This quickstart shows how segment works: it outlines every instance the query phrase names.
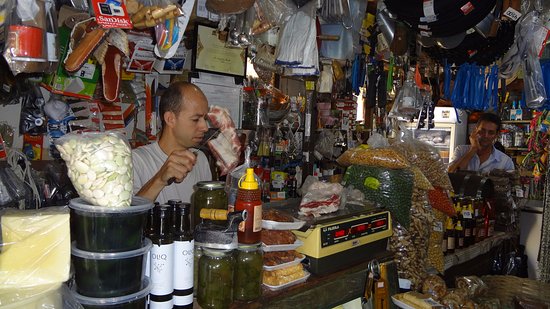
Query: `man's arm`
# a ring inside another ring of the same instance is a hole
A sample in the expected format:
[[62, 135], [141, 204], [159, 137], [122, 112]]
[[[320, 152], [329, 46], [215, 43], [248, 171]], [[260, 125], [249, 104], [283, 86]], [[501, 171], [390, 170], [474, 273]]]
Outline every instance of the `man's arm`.
[[138, 196], [140, 196], [148, 199], [152, 201], [155, 201], [162, 190], [165, 187], [166, 183], [162, 181], [163, 180], [156, 176], [152, 178], [147, 182], [146, 182], [136, 194]]
[[469, 147], [468, 151], [458, 159], [452, 162], [450, 166], [448, 168], [448, 173], [452, 173], [460, 169], [461, 170], [466, 170], [470, 161], [472, 158], [476, 153], [476, 149], [473, 148], [475, 147]]

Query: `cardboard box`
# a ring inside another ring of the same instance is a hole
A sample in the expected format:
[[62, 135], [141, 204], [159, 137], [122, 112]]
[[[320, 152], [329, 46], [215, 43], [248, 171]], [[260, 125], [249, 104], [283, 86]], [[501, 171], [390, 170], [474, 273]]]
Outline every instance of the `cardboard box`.
[[101, 72], [101, 68], [95, 61], [90, 58], [79, 71], [71, 75], [65, 71], [64, 64], [63, 62], [67, 55], [70, 38], [71, 29], [65, 26], [61, 26], [58, 30], [57, 36], [59, 41], [59, 56], [60, 61], [56, 72], [52, 74], [48, 74], [44, 76], [42, 85], [51, 92], [68, 96], [76, 97], [85, 99], [89, 99], [93, 97]]

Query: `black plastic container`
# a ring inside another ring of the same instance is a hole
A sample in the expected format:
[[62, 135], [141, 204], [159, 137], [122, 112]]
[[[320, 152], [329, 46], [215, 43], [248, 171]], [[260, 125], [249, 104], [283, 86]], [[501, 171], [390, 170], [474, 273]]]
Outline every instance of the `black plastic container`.
[[79, 294], [73, 291], [72, 293], [76, 300], [86, 309], [141, 309], [146, 308], [147, 297], [150, 291], [151, 287], [150, 281], [146, 276], [141, 285], [142, 289], [135, 293], [123, 296], [107, 298], [97, 298], [87, 297]]
[[72, 238], [76, 243], [76, 247], [81, 250], [92, 252], [122, 252], [139, 249], [142, 245], [143, 241], [143, 231], [145, 227], [147, 218], [147, 211], [153, 207], [152, 202], [144, 198], [135, 196], [133, 199], [130, 207], [105, 207], [92, 205], [80, 198], [73, 199], [68, 203], [71, 210], [71, 228]]
[[103, 298], [110, 297], [118, 297], [138, 292], [142, 289], [142, 282], [145, 277], [146, 256], [152, 245], [150, 239], [145, 239], [144, 245], [139, 249], [130, 251], [115, 253], [107, 253], [89, 252], [77, 249], [73, 241], [71, 253], [75, 272], [76, 291], [82, 296]]

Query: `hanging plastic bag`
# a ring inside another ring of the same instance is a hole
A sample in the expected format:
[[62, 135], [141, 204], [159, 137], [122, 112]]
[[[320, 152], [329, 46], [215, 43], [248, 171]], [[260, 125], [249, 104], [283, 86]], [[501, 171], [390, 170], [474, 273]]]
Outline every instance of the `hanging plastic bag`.
[[[239, 181], [246, 173], [246, 169], [252, 167], [250, 163], [250, 157], [252, 152], [250, 147], [248, 145], [245, 150], [244, 157], [244, 163], [232, 170], [226, 178], [225, 190], [228, 198], [228, 208], [232, 210], [235, 205], [236, 199], [239, 186]], [[262, 183], [261, 179], [256, 175], [255, 176], [256, 181], [260, 184]]]
[[12, 0], [7, 5], [7, 10], [10, 14], [6, 23], [7, 37], [3, 54], [10, 67], [14, 75], [21, 73], [33, 73], [46, 71], [49, 65], [48, 60], [48, 49], [46, 45], [46, 37], [47, 29], [49, 24], [45, 2], [41, 0]]
[[56, 146], [67, 165], [69, 176], [75, 188], [81, 197], [93, 205], [108, 207], [129, 207], [131, 202], [133, 186], [133, 169], [130, 146], [120, 134], [112, 132], [86, 132], [79, 134], [73, 132], [63, 136], [56, 140]]

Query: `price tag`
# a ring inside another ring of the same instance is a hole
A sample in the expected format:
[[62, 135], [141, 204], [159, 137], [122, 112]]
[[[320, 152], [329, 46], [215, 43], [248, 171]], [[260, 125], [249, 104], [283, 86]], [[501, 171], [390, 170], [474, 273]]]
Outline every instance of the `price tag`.
[[472, 213], [470, 211], [466, 210], [467, 211], [463, 211], [462, 214], [463, 218], [470, 219], [472, 218]]
[[306, 89], [307, 91], [311, 91], [315, 90], [315, 82], [313, 81], [306, 81], [305, 83]]
[[81, 68], [75, 75], [81, 78], [90, 79], [92, 79], [94, 75], [96, 67], [94, 64], [89, 63], [85, 63]]
[[433, 230], [437, 232], [443, 232], [443, 222], [439, 221], [435, 222], [434, 223]]
[[504, 13], [503, 15], [513, 20], [513, 21], [517, 21], [522, 15], [520, 12], [511, 7], [509, 7]]

